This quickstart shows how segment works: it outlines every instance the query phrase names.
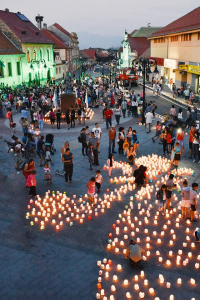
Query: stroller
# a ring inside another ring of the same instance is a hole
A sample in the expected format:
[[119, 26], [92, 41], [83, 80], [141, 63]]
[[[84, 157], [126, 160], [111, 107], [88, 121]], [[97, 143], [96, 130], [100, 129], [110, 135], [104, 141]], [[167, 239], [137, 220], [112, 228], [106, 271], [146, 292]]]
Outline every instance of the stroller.
[[51, 155], [54, 155], [54, 153], [56, 150], [54, 147], [54, 143], [53, 145], [54, 139], [54, 135], [52, 134], [48, 134], [46, 135], [45, 144], [45, 148], [50, 148]]

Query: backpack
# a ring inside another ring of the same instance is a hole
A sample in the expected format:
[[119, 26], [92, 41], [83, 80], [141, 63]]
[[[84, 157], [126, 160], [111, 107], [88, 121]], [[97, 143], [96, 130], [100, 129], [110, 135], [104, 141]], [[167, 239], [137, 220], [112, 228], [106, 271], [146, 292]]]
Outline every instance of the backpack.
[[8, 118], [9, 119], [11, 115], [9, 111], [6, 113], [6, 118]]
[[82, 143], [82, 139], [80, 135], [78, 138], [78, 142], [81, 143]]

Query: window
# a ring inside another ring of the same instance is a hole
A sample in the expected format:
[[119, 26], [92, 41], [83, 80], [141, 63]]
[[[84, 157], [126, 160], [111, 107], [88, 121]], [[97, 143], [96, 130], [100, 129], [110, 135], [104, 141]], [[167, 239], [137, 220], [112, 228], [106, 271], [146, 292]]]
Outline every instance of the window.
[[36, 51], [34, 49], [34, 59], [35, 61], [37, 57], [36, 56]]
[[185, 34], [181, 35], [181, 41], [191, 41], [191, 38], [192, 34]]
[[27, 52], [27, 62], [30, 63], [30, 53], [28, 49]]
[[176, 36], [172, 36], [171, 38], [171, 42], [175, 42], [178, 41], [178, 35]]
[[42, 60], [43, 59], [42, 54], [42, 50], [40, 48], [40, 59]]
[[200, 32], [198, 32], [198, 40], [200, 40]]
[[50, 61], [50, 52], [48, 48], [47, 51], [47, 61]]
[[17, 75], [21, 75], [21, 69], [20, 62], [17, 62]]
[[156, 38], [158, 39], [154, 39], [154, 43], [164, 43], [165, 42], [165, 38]]
[[8, 76], [11, 77], [12, 77], [12, 64], [10, 63], [8, 63]]
[[4, 66], [2, 62], [0, 60], [0, 78], [4, 78]]
[[61, 73], [61, 67], [59, 67], [59, 73]]
[[58, 74], [58, 68], [56, 68], [56, 74]]

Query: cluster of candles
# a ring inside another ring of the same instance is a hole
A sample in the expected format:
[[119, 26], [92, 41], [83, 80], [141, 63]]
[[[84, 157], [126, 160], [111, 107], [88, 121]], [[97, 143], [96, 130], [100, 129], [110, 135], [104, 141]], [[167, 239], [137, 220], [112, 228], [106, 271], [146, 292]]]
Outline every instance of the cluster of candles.
[[[115, 265], [113, 261], [104, 257], [103, 261], [97, 261], [97, 265], [99, 269], [97, 287], [96, 299], [111, 300], [118, 299], [116, 294], [119, 289], [121, 294], [124, 287], [124, 295], [123, 299], [130, 299], [135, 296], [135, 292], [137, 292], [139, 299], [147, 299], [148, 296], [154, 297], [154, 300], [158, 300], [162, 299], [156, 295], [158, 290], [151, 287], [150, 280], [147, 279], [144, 271], [141, 271], [139, 275], [135, 275], [130, 279], [122, 279], [121, 273], [123, 273], [123, 269], [121, 264]], [[164, 288], [168, 289], [170, 293], [171, 283], [165, 280], [164, 276], [161, 274], [159, 274], [158, 279], [160, 286], [162, 286], [162, 292]], [[183, 279], [179, 277], [173, 283], [177, 287], [181, 287], [184, 283]], [[196, 282], [194, 278], [190, 278], [189, 282], [190, 286], [196, 286]], [[169, 294], [169, 300], [174, 300], [175, 298], [173, 294]], [[106, 281], [106, 290], [103, 286], [104, 281]], [[190, 300], [196, 300], [194, 297]], [[126, 290], [129, 289], [129, 291]], [[130, 291], [133, 290], [133, 292]]]
[[83, 197], [81, 195], [78, 199], [74, 194], [72, 198], [67, 197], [66, 193], [60, 193], [59, 191], [50, 193], [50, 191], [46, 192], [45, 198], [41, 198], [38, 194], [36, 201], [31, 199], [28, 205], [28, 211], [26, 214], [26, 219], [30, 219], [30, 225], [38, 224], [40, 227], [40, 229], [44, 229], [48, 224], [52, 224], [58, 232], [62, 228], [65, 223], [69, 223], [71, 227], [75, 221], [83, 224], [86, 219], [91, 220], [93, 216], [97, 218], [99, 214], [104, 213], [106, 209], [110, 209], [112, 202], [116, 200], [121, 200], [121, 195], [117, 192], [118, 193], [110, 192], [107, 188], [107, 194], [105, 194], [99, 199], [95, 194], [95, 200], [96, 206], [94, 209], [89, 203], [89, 197], [86, 193]]
[[170, 160], [169, 160], [166, 158], [164, 158], [155, 154], [151, 154], [153, 155], [143, 156], [142, 156], [138, 158], [135, 160], [135, 164], [139, 167], [141, 165], [143, 165], [147, 167], [147, 171], [146, 174], [148, 175], [149, 179], [153, 179], [162, 172], [167, 172], [170, 168], [171, 167]]

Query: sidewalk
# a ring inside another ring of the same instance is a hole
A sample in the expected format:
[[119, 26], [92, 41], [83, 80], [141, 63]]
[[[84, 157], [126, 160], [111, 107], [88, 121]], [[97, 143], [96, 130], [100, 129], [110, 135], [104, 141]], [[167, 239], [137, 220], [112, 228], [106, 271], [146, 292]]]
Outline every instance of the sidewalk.
[[[174, 99], [172, 91], [170, 92], [169, 92], [162, 90], [161, 95], [167, 97], [167, 98], [177, 102], [178, 103], [180, 103], [188, 107], [188, 106], [193, 107], [193, 106], [188, 103], [185, 102], [184, 97], [180, 97], [176, 96]], [[152, 85], [151, 83], [146, 81], [145, 86], [148, 89], [153, 91]], [[195, 103], [196, 105], [196, 109], [200, 111], [200, 107], [197, 106], [199, 104]], [[143, 83], [141, 82], [138, 83], [142, 86], [143, 86]]]

